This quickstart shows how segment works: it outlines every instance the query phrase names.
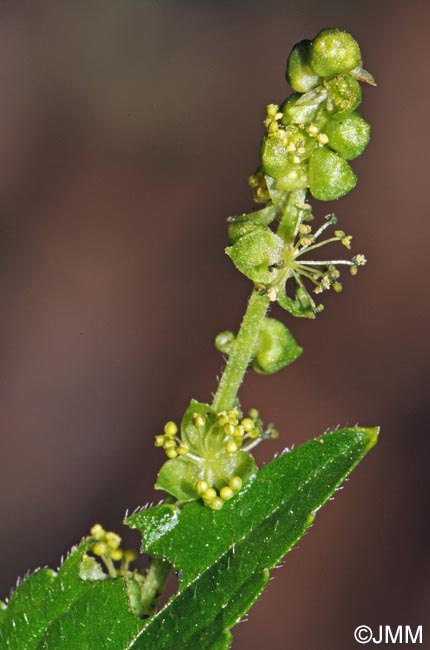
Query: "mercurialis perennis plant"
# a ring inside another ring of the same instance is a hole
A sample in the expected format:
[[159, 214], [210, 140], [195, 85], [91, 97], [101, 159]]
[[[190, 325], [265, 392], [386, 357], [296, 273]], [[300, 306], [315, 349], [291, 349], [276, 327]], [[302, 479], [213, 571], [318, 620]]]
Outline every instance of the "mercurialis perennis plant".
[[[181, 649], [219, 650], [232, 644], [231, 629], [256, 601], [267, 583], [270, 571], [308, 529], [318, 511], [377, 440], [378, 428], [337, 428], [279, 456], [259, 470], [251, 452], [257, 445], [280, 434], [271, 423], [264, 424], [257, 404], [244, 407], [237, 396], [246, 372], [273, 374], [299, 359], [302, 349], [285, 323], [268, 315], [272, 304], [278, 303], [291, 323], [294, 317], [314, 319], [321, 312], [323, 291], [342, 291], [341, 274], [348, 270], [354, 276], [367, 260], [362, 253], [350, 254], [352, 236], [338, 228], [336, 215], [328, 214], [319, 224], [308, 199], [331, 201], [351, 192], [358, 180], [350, 162], [364, 151], [370, 138], [370, 126], [357, 110], [362, 98], [361, 82], [375, 85], [372, 75], [363, 68], [359, 45], [351, 35], [338, 29], [324, 29], [313, 39], [295, 44], [287, 63], [286, 77], [293, 91], [282, 103], [267, 105], [257, 170], [248, 178], [259, 210], [228, 218], [229, 244], [225, 251], [233, 264], [251, 283], [251, 297], [238, 331], [221, 330], [214, 343], [227, 362], [212, 401], [191, 401], [179, 423], [169, 420], [155, 438], [155, 444], [165, 456], [155, 484], [165, 495], [157, 506], [141, 508], [125, 519], [127, 525], [138, 530], [142, 538], [141, 552], [150, 558], [147, 570], [134, 569], [137, 551], [122, 548], [120, 536], [95, 523], [88, 536], [72, 550], [57, 572], [43, 568], [27, 576], [0, 607], [0, 647], [8, 650]], [[157, 610], [158, 600], [171, 570], [179, 577], [179, 591]], [[333, 259], [321, 250], [334, 243], [340, 249]]]

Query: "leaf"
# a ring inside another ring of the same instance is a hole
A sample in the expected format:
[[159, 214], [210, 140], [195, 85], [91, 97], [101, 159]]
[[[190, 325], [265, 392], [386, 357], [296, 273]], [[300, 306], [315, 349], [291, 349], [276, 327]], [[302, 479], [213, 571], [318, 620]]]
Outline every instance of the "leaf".
[[[138, 512], [127, 519], [127, 523], [141, 532], [143, 550], [172, 562], [180, 576], [179, 591], [157, 615], [143, 620], [132, 613], [129, 602], [130, 583], [122, 578], [97, 580], [90, 570], [91, 580], [82, 580], [79, 575], [83, 556], [94, 540], [87, 539], [72, 551], [57, 573], [44, 568], [25, 578], [13, 593], [7, 606], [0, 610], [0, 647], [5, 650], [183, 650], [226, 650], [231, 642], [230, 630], [253, 604], [264, 589], [269, 579], [269, 571], [299, 539], [313, 522], [315, 514], [377, 440], [378, 429], [351, 428], [328, 433], [285, 454], [263, 467], [236, 497], [226, 502], [222, 511], [215, 512], [195, 501], [180, 508], [166, 504]], [[89, 567], [84, 563], [83, 576]]]
[[[74, 548], [57, 573], [47, 569], [41, 569], [25, 578], [12, 594], [6, 608], [3, 611], [0, 626], [0, 647], [5, 650], [68, 650], [72, 649], [89, 650], [96, 648], [108, 647], [114, 650], [127, 647], [128, 642], [141, 627], [142, 622], [130, 613], [123, 580], [84, 581], [79, 576], [79, 569], [84, 554], [94, 540], [86, 540]], [[106, 638], [111, 645], [104, 645]]]
[[[267, 568], [273, 568], [302, 536], [314, 520], [316, 511], [327, 501], [344, 479], [377, 441], [378, 429], [347, 428], [330, 432], [283, 455], [265, 466], [237, 497], [226, 503], [221, 511], [213, 512], [198, 502], [187, 504], [181, 510], [172, 505], [162, 505], [135, 513], [125, 520], [128, 525], [139, 530], [142, 536], [142, 550], [167, 559], [173, 564], [180, 577], [180, 590], [160, 612], [149, 620], [130, 646], [130, 650], [143, 650], [199, 647], [203, 650], [217, 647], [214, 643], [242, 617], [263, 590], [268, 578]], [[157, 531], [154, 522], [162, 520], [163, 524]]]

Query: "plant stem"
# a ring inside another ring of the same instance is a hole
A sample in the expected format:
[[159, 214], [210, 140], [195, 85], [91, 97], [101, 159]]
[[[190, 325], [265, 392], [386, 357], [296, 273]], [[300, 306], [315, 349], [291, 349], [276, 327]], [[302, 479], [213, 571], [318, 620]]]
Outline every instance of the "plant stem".
[[[231, 410], [234, 406], [238, 391], [248, 367], [254, 355], [262, 323], [270, 304], [270, 299], [265, 295], [260, 295], [254, 290], [250, 297], [235, 343], [221, 378], [211, 406], [216, 411]], [[289, 193], [277, 232], [287, 243], [294, 241], [296, 232], [299, 226], [304, 213], [298, 205], [304, 203], [306, 195], [306, 190], [297, 190]]]
[[169, 563], [165, 560], [157, 558], [153, 558], [149, 566], [141, 592], [141, 596], [142, 610], [144, 615], [152, 615], [159, 597], [163, 591], [171, 567]]
[[288, 243], [292, 244], [296, 238], [297, 232], [304, 214], [303, 205], [305, 201], [307, 190], [303, 189], [304, 190], [296, 190], [289, 193], [281, 219], [277, 230], [277, 234]]
[[262, 322], [266, 314], [270, 301], [267, 295], [260, 295], [254, 290], [249, 299], [248, 306], [243, 318], [235, 343], [232, 353], [230, 355], [222, 376], [212, 403], [212, 407], [217, 411], [230, 410], [234, 405], [237, 394], [248, 366], [254, 354]]

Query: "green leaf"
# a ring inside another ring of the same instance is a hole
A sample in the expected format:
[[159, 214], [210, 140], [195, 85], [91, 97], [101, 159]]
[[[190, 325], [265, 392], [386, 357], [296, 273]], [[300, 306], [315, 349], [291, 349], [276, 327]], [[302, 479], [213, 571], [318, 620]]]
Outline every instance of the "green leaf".
[[[130, 646], [130, 650], [144, 650], [198, 647], [202, 650], [213, 648], [216, 640], [236, 623], [252, 604], [264, 588], [268, 577], [267, 569], [274, 567], [302, 536], [314, 520], [315, 513], [330, 497], [345, 478], [377, 441], [378, 429], [349, 428], [330, 432], [283, 455], [262, 468], [254, 479], [237, 496], [226, 503], [221, 511], [213, 512], [198, 502], [187, 504], [182, 509], [164, 505], [138, 512], [127, 518], [126, 523], [141, 532], [143, 550], [155, 556], [167, 558], [180, 574], [180, 588], [178, 594], [170, 600], [166, 607], [149, 620]], [[155, 522], [162, 520], [163, 524], [159, 527], [157, 536]]]
[[[93, 650], [100, 647], [109, 650], [186, 650], [193, 647], [202, 650], [225, 650], [231, 643], [230, 630], [252, 605], [268, 583], [269, 571], [297, 541], [312, 523], [316, 510], [324, 504], [343, 480], [376, 442], [378, 430], [354, 428], [334, 431], [301, 446], [269, 463], [218, 513], [195, 501], [182, 507], [165, 504], [135, 513], [126, 522], [141, 532], [143, 549], [174, 564], [180, 576], [179, 591], [156, 616], [143, 620], [133, 614], [129, 603], [130, 585], [124, 578], [98, 580], [92, 570], [89, 580], [79, 578], [85, 552], [94, 541], [88, 538], [72, 551], [57, 573], [46, 569], [40, 570], [27, 577], [15, 590], [0, 617], [0, 648], [7, 650]], [[89, 569], [85, 564], [83, 574]]]
[[[12, 594], [6, 608], [3, 613], [0, 625], [0, 647], [5, 650], [68, 650], [72, 649], [89, 650], [96, 648], [108, 647], [114, 650], [127, 647], [127, 643], [138, 631], [143, 623], [131, 614], [128, 603], [123, 579], [90, 581], [84, 581], [79, 576], [79, 570], [84, 553], [94, 541], [86, 540], [74, 548], [57, 573], [47, 569], [43, 569], [27, 576]], [[106, 639], [110, 639], [110, 645], [105, 645]]]

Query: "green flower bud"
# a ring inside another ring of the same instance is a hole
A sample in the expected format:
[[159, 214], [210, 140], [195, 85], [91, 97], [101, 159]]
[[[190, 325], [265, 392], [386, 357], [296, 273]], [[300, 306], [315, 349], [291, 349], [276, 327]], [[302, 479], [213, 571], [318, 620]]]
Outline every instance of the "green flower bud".
[[235, 336], [233, 332], [229, 331], [222, 331], [216, 336], [215, 341], [215, 345], [216, 349], [224, 354], [230, 354], [235, 342]]
[[310, 191], [314, 198], [325, 201], [337, 199], [346, 194], [354, 188], [358, 179], [350, 166], [340, 155], [324, 148], [320, 148], [314, 150], [309, 162], [309, 179]]
[[276, 265], [282, 261], [284, 245], [283, 240], [271, 231], [268, 227], [264, 227], [264, 230], [256, 230], [242, 237], [232, 246], [227, 248], [226, 252], [232, 260], [236, 268], [255, 283], [268, 284], [276, 280], [277, 272]]
[[331, 114], [336, 114], [337, 116], [349, 114], [357, 108], [361, 102], [362, 94], [361, 87], [358, 81], [350, 75], [339, 75], [325, 83], [328, 94], [326, 105], [327, 111]]
[[337, 74], [347, 72], [361, 65], [362, 61], [359, 45], [349, 33], [338, 29], [323, 29], [315, 38], [310, 47], [309, 58], [309, 62], [314, 74], [327, 78]]
[[297, 105], [297, 101], [300, 99], [301, 95], [296, 93], [287, 98], [280, 107], [280, 111], [284, 114], [281, 120], [282, 125], [295, 124], [307, 125], [312, 122], [320, 104], [313, 104]]
[[289, 330], [284, 326], [282, 322], [272, 318], [265, 318], [261, 330], [258, 344], [253, 363], [254, 370], [263, 374], [271, 374], [290, 364], [294, 361], [302, 354], [303, 350], [296, 342]]
[[286, 73], [286, 79], [294, 91], [301, 93], [307, 92], [317, 86], [320, 80], [309, 64], [309, 56], [311, 41], [307, 40], [303, 40], [294, 46], [288, 58]]
[[329, 146], [347, 160], [351, 160], [361, 155], [369, 143], [371, 127], [369, 123], [364, 120], [359, 113], [354, 112], [345, 117], [330, 120], [325, 129], [325, 131], [329, 139]]

